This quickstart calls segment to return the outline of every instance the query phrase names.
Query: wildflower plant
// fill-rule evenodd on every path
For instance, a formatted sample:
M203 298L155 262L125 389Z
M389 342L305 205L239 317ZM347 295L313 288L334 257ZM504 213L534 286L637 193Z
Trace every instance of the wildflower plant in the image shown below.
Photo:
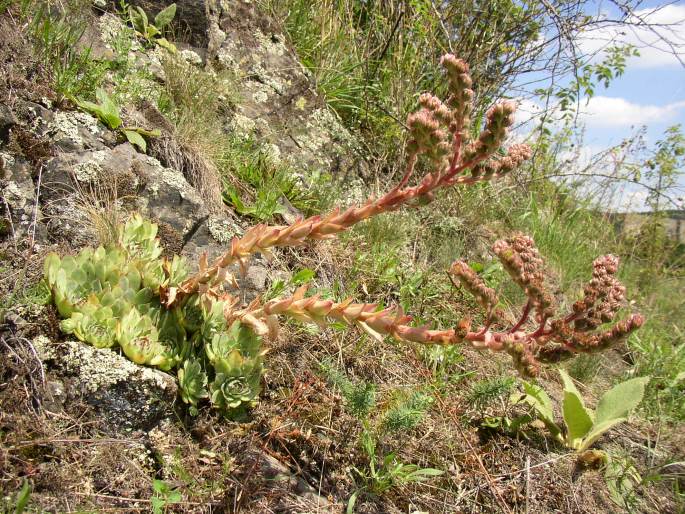
M483 129L477 131L471 120L474 93L467 63L449 54L441 59L449 85L449 96L444 102L430 93L419 96L420 110L408 117L407 170L397 185L379 198L370 198L362 205L301 219L287 226L255 225L212 262L202 255L197 272L189 275L183 259L162 260L154 226L135 216L122 230L117 244L109 248L85 249L77 257L50 256L46 262L46 278L63 321L61 329L100 348L118 346L135 362L178 372L182 399L195 410L200 401L208 397L213 406L229 416L256 402L262 370L262 338L277 337L279 317L283 316L325 327L333 323L353 324L380 341L388 335L398 340L428 345L470 344L478 349L509 352L522 375L536 375L540 363L554 362L576 353L600 350L622 339L643 323L641 315L633 315L603 331L599 325L614 320L625 291L615 278L617 259L611 255L598 259L583 299L575 303L571 314L556 316L556 303L544 284L544 266L531 238L520 235L495 243L494 252L528 299L519 320L508 328L502 315L497 308L497 295L462 261L455 262L450 271L476 299L487 315L482 327L472 327L468 318L457 321L454 328L440 329L413 325L401 307L385 307L346 299L341 302L306 295L306 285L299 288L292 296L243 304L230 291L238 285L232 269L235 264L244 272L254 252L269 256L274 248L302 245L309 241L330 239L364 220L407 206L420 206L431 202L437 192L450 187L474 184L506 176L532 155L529 146L517 143L502 150L517 105L511 101L503 101L488 109ZM423 176L412 184L414 172L423 169ZM529 317L538 327L526 330Z

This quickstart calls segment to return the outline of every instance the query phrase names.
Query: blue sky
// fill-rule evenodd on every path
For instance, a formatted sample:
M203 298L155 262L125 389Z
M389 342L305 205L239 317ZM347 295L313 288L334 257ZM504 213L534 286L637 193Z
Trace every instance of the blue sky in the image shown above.
M675 124L682 124L685 129L685 68L653 32L647 29L629 29L607 25L586 33L577 42L581 49L589 53L597 52L610 41L630 43L637 46L642 56L630 58L624 75L614 80L607 89L597 87L593 98L581 100L581 113L579 120L585 129L583 154L587 156L619 143L633 134L642 126L647 126L645 142L649 147L660 139L665 129ZM685 63L685 1L673 2L643 2L636 14L652 23L668 25L657 29L675 44L675 51ZM631 186L618 194L615 207L624 210L642 209L645 192ZM597 2L597 12L610 16L617 14L615 6L609 2ZM534 111L536 106L522 105L522 110ZM680 185L685 189L685 177Z

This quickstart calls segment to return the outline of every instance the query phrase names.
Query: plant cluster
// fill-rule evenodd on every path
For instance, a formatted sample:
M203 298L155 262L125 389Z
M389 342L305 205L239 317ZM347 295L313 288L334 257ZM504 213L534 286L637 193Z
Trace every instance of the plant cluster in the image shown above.
M148 44L155 44L166 49L172 53L176 53L177 50L175 45L167 40L163 35L163 31L174 19L176 12L176 4L172 3L158 13L154 19L154 23L150 22L146 13L140 6L133 7L129 7L128 14L131 22L138 36L143 38Z
M222 313L230 305L219 299L190 297L181 305L169 310L160 303L159 289L178 283L188 275L184 259L175 256L171 262L160 258L162 250L156 238L157 227L136 215L120 230L117 242L107 247L86 248L77 255L61 258L53 253L45 260L45 277L58 311L64 319L60 324L62 331L98 348L120 348L127 357L137 363L156 367L165 371L177 370L181 397L195 413L198 401L207 397L216 409L227 415L235 415L255 401L259 391L263 353L260 337L238 322L228 323Z
M487 112L485 126L474 138L471 117L474 96L468 64L448 53L441 61L446 73L450 94L445 102L427 92L418 98L422 109L408 117L409 134L407 167L399 184L378 199L369 199L364 205L301 219L287 226L258 225L246 231L242 238L234 238L229 249L210 264L204 255L195 274L187 276L185 265L177 256L172 261L160 260L161 249L154 238L156 227L135 217L122 231L118 244L111 248L85 249L79 256L60 259L55 254L46 260L46 275L67 332L102 348L117 344L134 361L168 370L178 368L183 399L193 406L208 394L214 406L224 412L248 405L257 398L262 354L260 336L276 337L280 315L325 327L335 321L357 326L380 341L388 334L399 340L429 345L452 345L466 342L480 349L509 352L522 375L535 376L540 362L555 362L574 353L600 350L622 339L642 324L642 316L634 315L605 331L596 331L601 323L613 320L625 292L615 277L618 260L611 255L598 259L584 296L567 316L555 318L555 301L544 285L544 266L531 238L521 235L495 243L494 251L517 285L523 289L528 299L518 323L503 331L490 330L493 324L504 320L497 308L497 295L464 263L458 260L450 270L488 313L484 326L472 330L469 319L461 319L454 328L443 330L411 325L402 308L321 299L318 295L306 297L306 285L299 288L292 296L263 302L258 298L245 307L225 286L238 287L231 266L237 263L244 271L251 255L258 252L269 256L273 247L299 246L309 240L330 239L358 223L382 213L394 211L403 206L430 204L437 192L448 187L478 183L505 176L530 156L530 147L516 143L501 151L517 105L509 101L499 102ZM416 185L409 185L414 172L419 167L427 170ZM539 327L525 332L524 325L533 314Z
M95 116L110 129L120 131L130 143L138 147L143 152L147 152L147 143L144 137L156 137L160 135L160 130L148 130L141 127L133 126L124 126L119 107L103 88L99 88L96 92L97 103L81 99L74 99L75 103L84 110Z
M640 377L621 382L605 393L600 399L594 411L586 406L582 396L574 385L573 381L565 371L559 370L564 386L564 395L562 405L562 411L565 430L555 422L552 401L544 390L537 384L523 382L525 393L524 401L534 408L539 418L555 438L564 445L580 453L585 452L598 438L612 427L626 420L631 411L635 409L642 400L649 377Z

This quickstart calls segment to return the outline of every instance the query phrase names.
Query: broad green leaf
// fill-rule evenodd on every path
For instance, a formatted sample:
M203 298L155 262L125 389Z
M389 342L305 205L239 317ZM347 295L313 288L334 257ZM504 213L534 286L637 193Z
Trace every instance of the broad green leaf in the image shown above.
M154 20L154 24L157 28L161 30L166 26L175 18L177 6L173 3L161 11L156 15Z
M140 8L134 9L131 7L129 7L129 17L134 29L141 34L145 34L147 22L147 18L144 11Z
M153 39L153 38L161 33L159 29L153 25L148 25L147 28L147 32L145 33L145 37L149 40Z
M139 6L137 6L136 9L138 17L140 21L140 25L142 29L142 30L139 31L143 34L147 34L147 28L149 24L148 18L144 10Z
M178 51L177 50L176 46L165 38L159 38L154 41L160 46L164 48L170 52L170 53L174 54Z
M527 396L523 399L534 408L537 413L539 418L543 421L554 437L558 437L561 432L560 427L555 423L554 418L552 402L548 395L539 385L523 381L523 386Z
M125 129L123 132L127 139L130 143L136 146L144 153L146 152L147 148L147 144L145 140L137 131Z
M579 452L588 449L604 433L614 426L625 421L628 418L616 418L602 423L596 423L584 439L580 441L577 449Z
M597 425L605 423L617 418L627 418L628 414L639 405L644 395L645 386L649 381L651 377L638 377L618 384L608 391L600 398L595 414L595 422Z
M305 268L294 275L291 280L292 283L299 286L308 282L315 276L315 272L313 270Z
M351 496L348 501L348 504L346 510L346 514L352 514L354 513L354 509L359 492L359 490L356 490Z
M562 411L567 430L567 442L569 446L575 449L581 444L581 440L589 433L593 426L592 413L585 406L582 398L571 379L565 371L559 370L561 376L564 383L564 397L562 405Z
M423 468L412 472L409 476L414 480L420 480L424 477L439 476L444 474L444 471L438 469L432 468Z
M127 130L133 130L142 135L142 136L151 137L158 137L161 135L161 131L158 129L148 130L144 128L138 127L127 127Z

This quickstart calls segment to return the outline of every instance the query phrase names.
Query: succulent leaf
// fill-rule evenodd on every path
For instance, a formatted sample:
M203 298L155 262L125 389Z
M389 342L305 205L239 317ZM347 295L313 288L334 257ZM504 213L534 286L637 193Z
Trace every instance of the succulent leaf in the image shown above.
M178 377L181 397L184 402L196 407L200 400L209 397L207 386L208 380L207 375L202 368L201 361L194 359L189 359L184 362L183 367L178 370Z

